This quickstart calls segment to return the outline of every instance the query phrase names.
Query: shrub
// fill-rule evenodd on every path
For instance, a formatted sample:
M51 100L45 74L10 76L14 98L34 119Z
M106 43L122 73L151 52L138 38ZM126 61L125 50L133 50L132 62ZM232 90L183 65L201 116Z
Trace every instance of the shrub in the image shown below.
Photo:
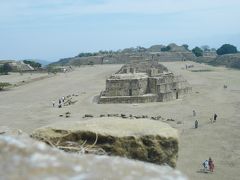
M25 64L29 64L31 67L36 68L40 68L42 65L40 63L33 61L25 60L23 61Z
M229 44L225 44L223 45L218 49L217 50L217 54L219 55L230 54L237 53L237 48L234 46Z
M8 75L9 72L12 71L12 67L8 64L10 63L4 63L2 67L1 65L0 72L2 74Z
M203 50L201 48L197 47L196 46L193 50L192 48L192 51L195 55L196 56L198 57L203 56Z
M11 84L6 82L0 82L0 90L2 90L6 87L11 86Z
M186 44L181 45L187 50L190 50L188 48L190 47Z
M170 46L166 46L166 47L161 48L161 51L166 52L166 51L170 51L171 49L171 47Z

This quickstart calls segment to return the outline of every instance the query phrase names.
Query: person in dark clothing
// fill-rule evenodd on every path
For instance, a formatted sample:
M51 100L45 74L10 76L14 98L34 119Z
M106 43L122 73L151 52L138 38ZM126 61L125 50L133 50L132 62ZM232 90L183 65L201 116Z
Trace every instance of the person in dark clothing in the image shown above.
M198 128L198 120L196 120L195 123L195 129Z
M216 122L217 116L216 112L214 115L214 122Z

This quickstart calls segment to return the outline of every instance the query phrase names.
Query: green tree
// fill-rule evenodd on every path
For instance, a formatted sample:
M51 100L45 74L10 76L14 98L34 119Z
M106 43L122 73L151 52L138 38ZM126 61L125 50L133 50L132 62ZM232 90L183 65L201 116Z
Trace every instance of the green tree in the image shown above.
M189 50L188 47L189 49L189 45L185 44L181 45L187 50Z
M8 75L9 72L12 71L12 67L8 64L10 63L4 63L1 69L1 73L7 75Z
M26 64L28 64L34 68L40 68L42 65L39 63L34 61L24 60L23 62Z
M196 56L198 57L203 56L203 50L201 48L197 47L196 46L193 50L192 48L192 51L195 55Z
M161 48L161 51L166 52L166 51L170 51L171 49L171 47L170 46L166 46L166 47Z
M230 54L237 53L238 52L236 47L232 45L228 44L226 44L222 45L218 50L217 48L217 54L219 55Z

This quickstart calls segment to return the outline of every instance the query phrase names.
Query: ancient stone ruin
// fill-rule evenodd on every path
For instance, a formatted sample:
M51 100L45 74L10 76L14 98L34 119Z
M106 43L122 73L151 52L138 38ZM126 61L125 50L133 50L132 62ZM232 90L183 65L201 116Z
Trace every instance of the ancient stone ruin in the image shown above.
M129 64L124 65L118 72L109 77L106 81L106 87L105 91L102 91L99 98L99 103L136 103L159 102L170 101L170 100L182 98L186 94L188 94L192 90L188 82L180 75L176 76L171 72L164 66L155 61L147 61L145 62Z

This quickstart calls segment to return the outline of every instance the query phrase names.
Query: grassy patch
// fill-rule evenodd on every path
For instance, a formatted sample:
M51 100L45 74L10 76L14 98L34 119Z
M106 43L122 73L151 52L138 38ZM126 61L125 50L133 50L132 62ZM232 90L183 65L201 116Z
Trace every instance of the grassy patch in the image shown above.
M7 82L0 82L0 91L3 90L3 89L8 87L12 85L11 84Z

